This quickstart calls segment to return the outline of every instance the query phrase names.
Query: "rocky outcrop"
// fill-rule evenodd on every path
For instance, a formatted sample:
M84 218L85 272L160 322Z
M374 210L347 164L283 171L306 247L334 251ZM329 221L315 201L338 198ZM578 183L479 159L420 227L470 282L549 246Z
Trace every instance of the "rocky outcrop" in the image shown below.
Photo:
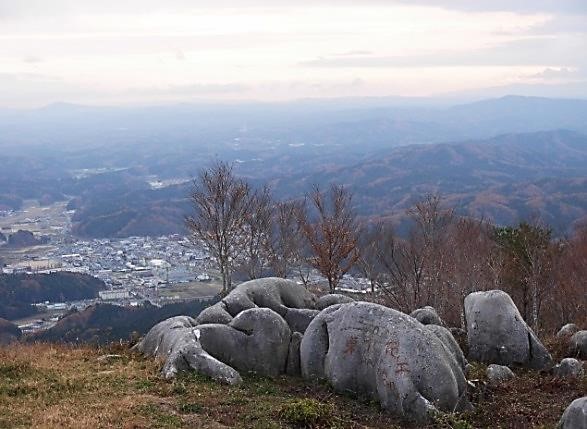
M562 416L559 422L557 427L561 429L587 429L587 396L585 396L580 398L576 399L567 407Z
M587 330L583 330L575 333L570 339L569 351L569 355L577 358L587 360Z
M563 378L564 377L579 377L583 372L583 363L577 359L571 358L564 358L559 364L555 365L552 369L552 373L557 377Z
M470 407L466 393L466 382L461 366L449 350L437 336L416 320L398 311L372 303L356 302L330 306L321 312L309 325L302 339L300 352L302 376L308 380L324 379L330 382L335 390L341 392L350 392L378 400L383 408L397 415L423 422L438 410L447 411L462 410Z
M434 308L430 306L426 306L415 310L409 315L425 325L429 325L431 324L443 326L443 323L441 319Z
M486 375L488 380L493 383L497 383L506 381L514 378L516 376L511 369L506 366L499 365L495 364L490 364L486 370Z
M302 332L317 312L308 310L315 310L316 300L315 296L304 287L291 280L282 279L273 277L253 280L240 284L221 301L203 311L196 319L198 324L220 323L226 324L243 311L254 308L267 308L272 310L289 322L292 330Z
M204 350L212 356L239 371L252 372L260 375L273 377L285 372L291 336L291 331L284 319L274 311L267 308L253 308L240 312L228 325L218 324L210 324L198 325L197 328L200 332L200 342Z
M500 290L483 291L468 294L464 302L469 352L469 359L487 363L494 363L507 366L519 365L535 369L543 369L552 366L552 358L546 349L522 318L517 308L508 294Z
M147 356L157 357L166 360L162 369L162 375L166 378L172 378L180 371L194 370L199 373L206 375L221 383L236 384L242 381L239 373L229 366L217 360L204 351L200 343L200 332L195 326L195 320L186 316L177 316L161 322L153 327L145 337L133 349Z

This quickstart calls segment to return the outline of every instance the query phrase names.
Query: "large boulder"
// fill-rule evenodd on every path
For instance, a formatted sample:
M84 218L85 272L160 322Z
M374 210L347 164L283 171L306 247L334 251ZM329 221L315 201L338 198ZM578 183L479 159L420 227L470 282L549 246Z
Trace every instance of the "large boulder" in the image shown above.
M197 325L200 332L200 341L204 350L212 356L221 361L240 371L252 372L265 376L276 376L285 372L291 336L291 330L283 318L275 312L267 308L253 308L240 312L228 325L218 324L211 324Z
M200 332L195 325L195 320L186 316L177 316L161 322L153 327L142 340L133 348L144 355L164 359L164 365L161 372L165 378L172 378L180 371L194 370L210 377L219 382L229 384L236 384L242 381L238 372L229 366L219 361L204 351L199 341Z
M398 311L372 303L355 302L331 306L322 311L309 325L303 337L300 348L301 370L303 377L310 380L321 379L328 380L336 391L347 392L379 400L383 408L395 414L421 422L427 421L432 414L438 411L460 411L470 407L466 392L467 384L461 368L454 356L436 335L414 319Z
M578 331L579 331L579 329L576 324L571 323L567 323L569 324L566 324L557 332L556 337L560 338L564 338L572 336L572 335Z
M561 429L587 429L587 396L585 396L580 398L576 399L567 407L562 416L559 422L557 427Z
M442 341L443 345L447 348L457 361L459 365L464 371L468 363L458 343L452 334L450 330L442 326L434 324L428 324L430 325L425 325L427 330L431 331L433 333Z
M517 308L508 294L500 290L490 290L492 291L475 292L468 295L464 301L469 353L469 359L487 363L494 363L507 366L519 365L535 369L543 369L552 366L552 359L550 355L531 329L522 318Z
M290 311L298 309L315 309L316 297L304 287L291 280L272 277L253 280L242 283L235 288L220 302L202 311L196 320L200 324L220 323L227 324L242 311L254 308L269 308L290 322L291 330L302 332L316 313Z
M319 314L319 310L307 309L289 308L285 314L285 320L288 324L291 330L295 332L299 332L303 334L310 323L317 314Z
M425 325L429 325L431 324L443 326L443 323L440 317L434 308L430 306L426 306L415 310L409 315Z
M316 303L316 307L318 310L322 310L332 305L355 302L353 298L340 294L328 294L319 298Z
M303 336L300 332L294 332L291 337L289 348L287 361L286 368L286 374L293 376L301 376L300 361L300 349L301 343Z
M552 373L557 377L579 377L583 372L583 363L577 359L571 358L564 358L559 364L555 365L552 369Z
M570 341L569 350L569 354L574 357L587 360L587 330L581 330L572 335Z

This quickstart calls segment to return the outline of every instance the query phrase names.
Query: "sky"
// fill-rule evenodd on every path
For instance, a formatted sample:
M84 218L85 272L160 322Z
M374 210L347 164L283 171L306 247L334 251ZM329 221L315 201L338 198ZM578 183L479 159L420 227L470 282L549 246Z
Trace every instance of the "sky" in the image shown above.
M463 94L487 96L510 93L568 97L587 97L587 0L263 0L50 0L0 0L0 107L31 108L57 102L88 104L149 104L202 101L282 101L303 98L385 96L424 97Z

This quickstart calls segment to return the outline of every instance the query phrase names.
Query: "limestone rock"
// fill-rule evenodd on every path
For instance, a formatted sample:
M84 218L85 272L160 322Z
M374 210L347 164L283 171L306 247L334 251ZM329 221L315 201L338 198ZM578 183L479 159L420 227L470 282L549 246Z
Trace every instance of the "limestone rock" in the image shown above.
M579 329L576 324L571 323L567 323L569 324L566 324L557 332L556 337L561 338L569 337L573 335L575 333L579 331Z
M288 324L291 330L295 332L299 332L303 334L310 323L319 312L319 310L307 309L299 309L291 308L287 310L285 316L285 320Z
M552 359L550 355L531 329L522 318L517 308L508 294L500 290L483 291L468 294L464 301L469 351L469 359L487 363L494 363L507 366L520 365L535 369L543 369L552 366Z
M560 377L576 377L580 376L583 372L583 363L577 359L571 358L565 358L558 364L553 367L552 371L555 376Z
M267 308L252 308L241 312L227 325L219 324L204 324L197 327L200 332L200 342L204 350L215 358L240 371L253 372L265 376L276 376L285 372L291 334L291 330L283 318L275 312Z
M516 376L511 369L506 366L499 365L495 364L490 364L487 368L486 373L488 380L493 383L506 381L514 378Z
M425 325L427 329L435 334L442 342L447 348L457 361L459 365L464 371L468 363L458 343L452 334L451 331L444 327L434 324L428 324L430 325Z
M330 306L321 312L309 325L303 337L300 350L302 376L307 379L327 379L336 391L349 392L379 400L383 408L397 415L423 422L428 421L431 414L439 411L460 411L470 407L466 393L467 384L461 368L454 356L436 335L414 319L398 311L372 303L356 302Z
M415 310L409 315L425 325L429 325L431 324L443 326L443 323L441 319L434 308L430 306L426 306Z
M199 341L200 332L195 326L195 320L186 316L179 316L165 320L154 326L134 348L145 355L166 359L161 374L166 378L172 378L180 371L194 370L210 377L217 381L227 384L236 384L242 381L238 372L229 366L215 359L203 350Z
M212 323L227 324L231 322L233 318L230 313L226 310L226 306L223 302L219 302L205 309L197 316L196 320L197 324L207 324Z
M563 429L587 429L587 396L585 396L580 398L576 399L567 407L562 416L558 424L558 428Z
M317 300L316 307L318 310L322 310L332 305L339 304L355 302L352 298L341 294L328 294L321 297Z
M587 360L587 330L581 330L572 335L570 342L570 348L569 352L571 356L581 359Z
M293 376L301 376L300 361L300 347L303 336L300 332L294 332L291 337L289 348L287 361L286 368L286 374Z

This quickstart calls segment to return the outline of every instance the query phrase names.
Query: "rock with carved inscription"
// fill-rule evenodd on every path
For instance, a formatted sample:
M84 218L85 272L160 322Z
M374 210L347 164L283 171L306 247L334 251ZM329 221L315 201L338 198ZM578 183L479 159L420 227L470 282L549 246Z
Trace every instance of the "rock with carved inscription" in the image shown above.
M460 363L437 335L413 318L398 311L372 303L356 302L331 306L322 311L309 325L303 337L300 349L301 374L307 379L323 379L329 381L335 390L341 392L353 392L357 395L378 400L383 408L394 414L421 422L427 422L433 414L439 411L460 411L470 408L466 391L467 385Z

